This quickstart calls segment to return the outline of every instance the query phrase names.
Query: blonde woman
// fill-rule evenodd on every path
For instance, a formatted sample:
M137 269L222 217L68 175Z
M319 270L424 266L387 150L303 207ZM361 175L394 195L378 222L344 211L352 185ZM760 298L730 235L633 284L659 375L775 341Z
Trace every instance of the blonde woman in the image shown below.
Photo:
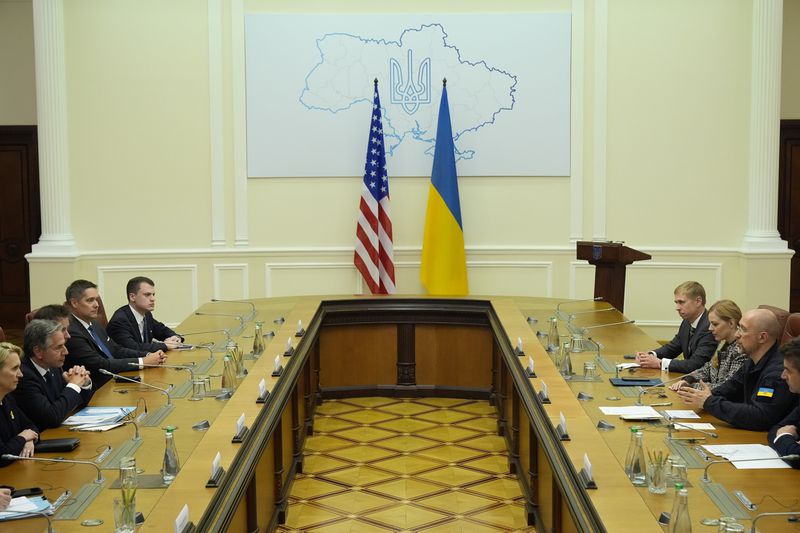
M729 379L744 363L748 356L742 352L741 346L736 342L737 328L742 315L741 311L737 304L730 300L719 300L709 308L709 330L719 344L716 352L711 359L698 369L688 374L694 380L681 380L670 386L673 391L688 385L689 381L696 382L702 381L708 384L712 390Z
M13 344L2 341L0 345L0 454L10 454L25 457L33 456L35 443L38 438L38 429L18 407L9 393L15 390L22 375L20 368L22 349ZM0 466L8 465L8 461L0 460Z

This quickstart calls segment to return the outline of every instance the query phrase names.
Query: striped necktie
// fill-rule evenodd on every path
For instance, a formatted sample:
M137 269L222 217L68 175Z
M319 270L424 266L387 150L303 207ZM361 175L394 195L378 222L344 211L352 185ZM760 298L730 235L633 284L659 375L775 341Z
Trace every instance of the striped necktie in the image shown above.
M107 358L112 359L114 358L112 354L106 344L101 340L99 335L97 334L92 325L90 325L88 329L92 337L100 349Z

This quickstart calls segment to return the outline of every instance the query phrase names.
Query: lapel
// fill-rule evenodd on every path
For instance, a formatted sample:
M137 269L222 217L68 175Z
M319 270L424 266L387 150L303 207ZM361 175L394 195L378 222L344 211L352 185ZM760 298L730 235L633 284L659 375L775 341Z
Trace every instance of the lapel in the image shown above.
M142 340L143 343L149 343L151 339L150 338L150 334L149 313L146 313L143 318L143 325L142 329L144 338Z
M124 312L127 319L128 319L132 329L135 333L135 335L140 343L148 342L142 337L147 337L147 318L145 315L143 327L144 331L144 336L139 330L139 326L133 313L131 310L129 305L124 306Z

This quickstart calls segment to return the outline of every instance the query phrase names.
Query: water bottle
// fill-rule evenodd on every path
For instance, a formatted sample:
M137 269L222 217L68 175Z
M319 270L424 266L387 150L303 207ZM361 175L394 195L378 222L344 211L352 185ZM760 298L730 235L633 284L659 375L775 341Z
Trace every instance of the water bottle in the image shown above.
M692 529L688 508L688 492L680 482L675 484L676 491L667 532L670 533L691 533Z
M557 324L557 318L554 316L549 318L549 326L547 346L547 351L552 352L557 352L559 348L559 334Z
M165 449L162 468L162 477L164 485L169 485L175 478L180 468L179 460L174 439L174 426L166 426L165 443Z
M255 327L253 347L253 356L256 357L262 354L265 347L263 337L263 322L256 322Z
M625 471L632 483L637 486L644 486L646 483L646 464L644 456L643 439L643 434L636 428L631 428L631 439L626 456Z
M560 373L564 378L569 379L572 377L573 372L570 353L571 351L569 342L565 342L562 346L562 354L560 362Z
M225 355L223 362L223 368L221 388L225 391L232 392L236 389L236 380L234 367L234 363L229 355Z

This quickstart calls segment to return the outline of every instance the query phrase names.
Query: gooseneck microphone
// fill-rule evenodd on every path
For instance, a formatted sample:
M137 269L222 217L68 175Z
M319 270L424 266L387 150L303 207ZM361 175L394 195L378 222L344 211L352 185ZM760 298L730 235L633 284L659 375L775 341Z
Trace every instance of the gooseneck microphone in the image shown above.
M800 511L790 511L788 512L769 512L761 513L755 516L752 521L751 533L757 533L756 523L760 519L765 517L776 516L783 516L796 517L800 515ZM790 523L793 518L789 518Z
M200 316L215 316L220 317L233 318L237 319L242 326L244 323L244 316L239 314L221 313L216 313L202 312L196 311L193 315Z
M129 365L137 368L141 367L150 368L167 368L179 370L187 370L190 374L190 378L194 381L194 371L195 363L191 361L191 364L184 365L150 364L140 364L131 362Z
M85 464L93 466L97 471L97 477L94 482L95 483L100 484L104 482L104 479L99 465L92 461L76 460L57 458L24 457L12 454L2 454L0 457L5 460L21 460L32 461L49 462L73 464Z
M563 315L561 311L561 305L569 305L575 303L579 303L593 301L602 301L604 297L596 297L594 298L583 299L575 300L569 300L561 302L557 304L555 312L557 316L563 320L566 320Z
M197 335L203 335L215 333L224 333L226 337L227 342L230 342L232 339L232 337L229 329L213 329L215 330L200 331L196 332L180 333L175 333L178 335L185 338L185 337ZM195 346L200 346L199 344Z
M219 303L242 304L251 306L251 311L247 318L249 320L255 317L257 314L256 306L253 302L244 300L237 300L212 299L211 299L211 303Z
M621 325L631 324L635 323L635 320L632 319L623 321L616 322L590 326L582 327L581 330L585 335L589 330L614 326Z
M52 527L52 523L51 518L47 515L48 511L23 511L9 510L7 509L0 512L5 513L12 513L17 516L21 518L26 517L42 517L46 519L48 523L47 529L47 533L55 533L55 531ZM8 517L11 518L17 518L15 517Z
M758 458L742 459L738 460L734 459L733 460L727 459L716 460L709 462L707 466L705 467L703 477L700 479L704 482L709 482L708 471L711 466L715 464L739 462L761 461L765 461L774 459L789 460L796 460L800 459L800 455L796 454L790 454L788 455L781 456L774 458Z
M110 376L139 385L142 385L147 387L152 388L161 392L166 396L168 406L172 404L171 399L169 392L172 386L170 384L170 389L164 389L148 383L141 381L136 380L124 375L113 373L105 369L101 369L97 370L102 374Z
M668 425L669 430L671 435L671 430L676 426L682 427L687 429L692 430L712 438L717 438L719 437L717 433L705 430L700 429L684 423L678 422L673 421L675 420L669 420Z
M654 385L650 385L646 387L643 385L638 385L642 389L639 393L637 400L636 405L639 406L643 405L642 400L643 395L648 393L648 391L654 389L663 387L668 384L681 380L685 380L687 376L683 375L676 378L665 381L663 381L659 384Z

